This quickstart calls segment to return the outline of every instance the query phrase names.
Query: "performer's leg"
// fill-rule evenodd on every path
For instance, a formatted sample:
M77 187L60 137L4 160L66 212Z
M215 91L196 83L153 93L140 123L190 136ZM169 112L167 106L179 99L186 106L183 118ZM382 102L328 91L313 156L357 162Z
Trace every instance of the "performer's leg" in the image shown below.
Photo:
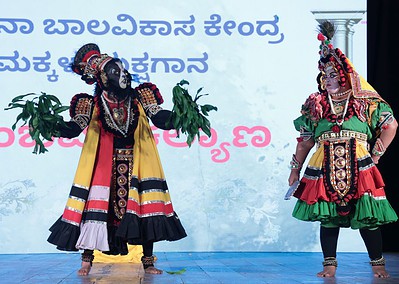
M389 276L388 272L385 269L385 260L382 254L382 239L381 232L380 228L376 227L371 229L359 229L360 233L363 239L368 252L369 257L371 261L370 262L375 277L384 278L388 278Z
M154 263L153 246L154 243L152 242L148 242L144 244L143 245L143 256L141 259L145 272L145 273L152 274L162 274L163 271L158 269L154 267Z
M339 234L339 227L328 228L321 225L320 228L320 238L321 246L323 253L324 260L323 263L323 271L317 273L317 277L334 277L336 272L337 264L336 255L338 238Z
M94 251L85 249L81 256L82 264L81 262L81 267L78 271L78 275L83 276L84 276L88 275L91 269L92 263L94 259L94 254L93 256Z

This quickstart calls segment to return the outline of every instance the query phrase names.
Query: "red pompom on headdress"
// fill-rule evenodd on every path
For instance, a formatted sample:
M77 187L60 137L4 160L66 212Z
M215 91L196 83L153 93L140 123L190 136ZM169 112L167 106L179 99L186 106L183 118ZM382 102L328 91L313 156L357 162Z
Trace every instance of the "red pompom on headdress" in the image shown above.
M325 41L326 39L326 37L321 33L319 33L317 37L318 40L321 41Z

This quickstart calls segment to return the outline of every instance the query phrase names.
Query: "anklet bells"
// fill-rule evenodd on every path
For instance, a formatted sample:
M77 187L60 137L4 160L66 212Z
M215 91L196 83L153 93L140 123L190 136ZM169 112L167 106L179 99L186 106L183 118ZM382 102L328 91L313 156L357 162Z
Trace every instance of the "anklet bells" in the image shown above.
M92 263L94 259L94 255L92 254L82 253L81 258L82 261L85 262L90 262L91 267L92 265Z
M326 257L323 262L322 261L323 266L333 266L337 267L338 265L337 261L335 257Z
M385 266L385 258L382 256L381 258L369 261L371 262L369 263L373 266Z
M145 270L147 268L149 267L154 265L155 260L154 256L146 257L147 256L142 256L141 259L141 261Z

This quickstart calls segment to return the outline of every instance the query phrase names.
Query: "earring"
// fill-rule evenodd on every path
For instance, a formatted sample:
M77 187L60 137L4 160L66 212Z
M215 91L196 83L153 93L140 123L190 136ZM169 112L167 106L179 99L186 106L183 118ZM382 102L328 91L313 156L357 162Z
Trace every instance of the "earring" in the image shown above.
M100 75L100 79L104 87L108 87L108 79L106 73L102 71Z

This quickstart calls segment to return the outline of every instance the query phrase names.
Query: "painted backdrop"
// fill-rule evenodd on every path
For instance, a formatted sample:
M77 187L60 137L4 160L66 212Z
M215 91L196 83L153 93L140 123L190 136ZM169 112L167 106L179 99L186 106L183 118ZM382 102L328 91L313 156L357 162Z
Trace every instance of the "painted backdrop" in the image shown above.
M297 135L292 122L299 114L300 107L309 94L317 90L316 80L319 45L316 38L317 16L344 8L338 15L344 19L355 13L359 19L351 28L348 46L351 52L351 59L359 73L366 77L366 1L261 0L183 1L162 0L146 1L127 0L115 1L92 0L80 1L1 1L0 24L0 161L0 253L24 253L57 252L46 240L49 234L48 229L63 212L80 154L84 134L75 139L57 139L46 144L49 152L38 155L33 154L33 145L26 128L19 125L14 132L11 128L19 111L3 110L15 95L44 92L55 95L67 106L74 94L82 92L93 93L93 87L87 85L68 67L78 47L93 41L98 44L102 52L121 58L129 71L141 82L150 81L158 86L165 100L163 108L172 109L172 88L182 79L189 81L189 92L194 95L199 88L209 95L199 99L201 104L209 103L218 107L218 111L210 113L212 136L195 140L191 148L187 147L184 136L177 138L173 131L154 130L175 209L187 231L189 237L177 242L163 242L156 244L155 251L319 251L318 236L318 224L304 223L292 218L291 213L295 200L284 200L289 172L289 162L295 149ZM342 231L339 247L340 251L366 251L357 231ZM70 119L66 111L63 118Z

